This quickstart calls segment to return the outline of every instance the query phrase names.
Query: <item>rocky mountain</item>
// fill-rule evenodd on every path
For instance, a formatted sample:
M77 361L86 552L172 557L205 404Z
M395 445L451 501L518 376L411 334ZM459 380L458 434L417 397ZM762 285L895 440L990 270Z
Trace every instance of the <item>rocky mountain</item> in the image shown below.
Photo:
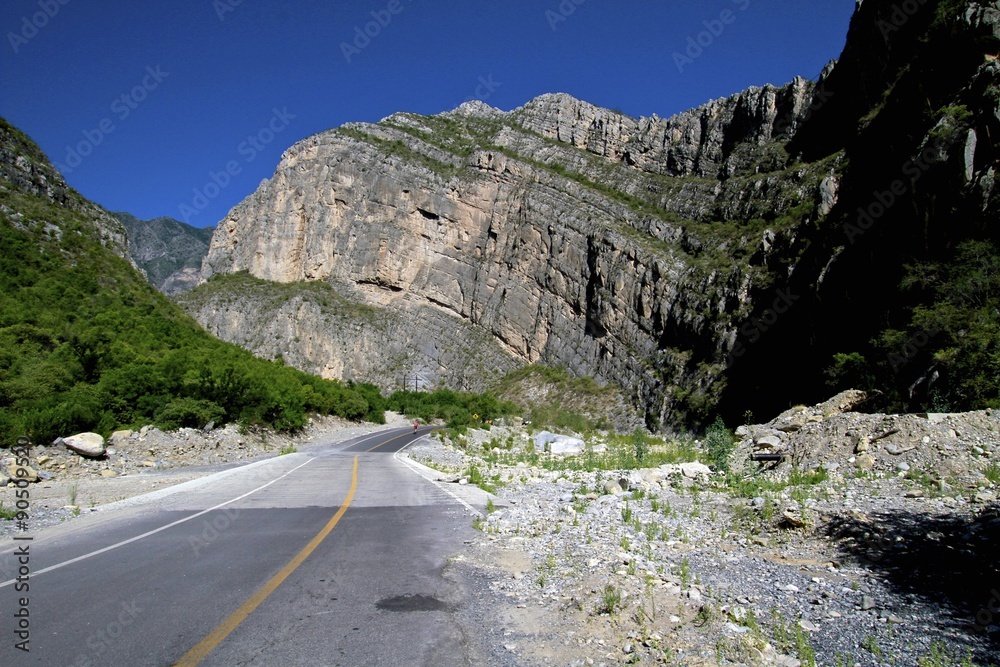
M376 124L353 123L300 141L285 152L273 176L219 223L201 271L207 282L181 304L212 333L311 370L396 384L396 376L419 376L427 384L453 384L473 358L479 371L541 362L623 387L653 426L700 422L719 410L733 420L752 410L765 414L826 395L837 382L864 380L900 402L948 401L953 407L1000 398L988 381L961 391L956 351L969 347L968 328L949 320L935 341L904 347L928 332L919 318L957 293L946 287L963 279L942 268L970 254L967 242L997 243L994 185L1000 96L1000 12L989 4L969 0L920 3L909 13L887 0L859 2L842 55L816 83L799 78L786 85L753 88L672 117L633 118L560 94L544 95L508 113L475 101L434 117L399 112ZM381 313L382 328L348 317L332 326L324 308L304 307L310 283L323 283L346 302ZM258 279L288 285L293 294L282 302L238 290L212 277L245 271ZM992 283L977 283L977 304L997 298ZM913 266L937 267L936 279L920 281ZM907 363L895 364L886 340L899 345ZM986 332L985 349L997 349L999 335Z
M150 220L142 220L128 213L120 212L113 214L127 230L129 254L140 268L144 270L151 284L162 292L169 295L178 294L194 287L200 282L200 269L202 260L207 252L214 228L196 228L169 217L163 217Z

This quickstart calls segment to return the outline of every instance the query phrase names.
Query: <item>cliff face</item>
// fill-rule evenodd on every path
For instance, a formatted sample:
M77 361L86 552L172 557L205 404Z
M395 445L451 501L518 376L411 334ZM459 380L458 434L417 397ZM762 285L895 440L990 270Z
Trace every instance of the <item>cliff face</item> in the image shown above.
M428 389L439 383L459 390L481 391L491 386L519 365L498 342L477 326L461 322L422 299L403 296L390 308L370 304L380 302L343 284L336 289L321 281L279 284L254 278L245 273L223 276L174 298L177 303L203 323L211 334L272 359L280 358L287 364L327 378L373 382L389 390L399 388Z
M422 367L430 383L448 378L449 369L420 350L439 336L417 312L435 312L434 321L486 332L497 342L475 353L491 368L533 362L562 366L624 387L645 408L650 425L704 418L720 403L732 411L808 399L823 386L816 379L828 356L842 332L878 331L877 318L857 327L844 321L850 304L821 318L825 327L809 326L827 298L844 298L839 279L850 282L875 234L860 237L854 265L840 260L846 252L842 227L874 175L865 151L843 128L877 125L885 114L907 113L891 107L900 82L914 76L892 59L904 46L917 59L919 40L944 13L957 40L983 35L961 65L937 64L951 69L920 122L895 126L885 117L879 143L891 143L893 157L919 155L943 115L936 110L963 94L991 125L996 105L971 92L996 79L996 61L986 57L997 11L972 3L935 7L887 36L884 45L868 44L879 21L893 12L891 3L867 0L857 13L843 60L816 84L798 78L787 86L754 88L668 119L632 118L560 94L544 95L506 114L476 101L435 117L398 113L377 124L353 124L306 139L287 150L273 176L219 223L201 270L204 277L240 271L274 282L323 281L354 302L369 304L413 324L413 367ZM355 341L341 354L285 340L280 352L310 368L366 367L365 379L377 379L379 345L366 349L373 329L327 332L322 323L303 313L295 326L336 346L344 335ZM993 158L965 142L941 147L943 166L957 153L967 156L951 170L980 185L978 213L991 208ZM236 330L217 307L190 311L210 329L232 339ZM807 355L793 370L773 369L766 361L776 351ZM869 280L866 299L882 299L899 284ZM885 93L859 95L850 85L859 79ZM238 328L265 331L272 325L245 317ZM871 50L888 54L868 62L856 54Z
M321 280L348 287L354 297L399 313L417 304L490 332L510 360L558 365L638 389L642 400L656 403L656 416L674 408L670 387L705 382L696 392L710 391L715 381L692 366L691 347L697 344L710 357L726 355L725 324L717 316L737 307L754 268L695 266L701 255L719 255L717 248L702 250L707 238L688 233L681 215L710 225L718 209L761 215L819 201L823 170L763 175L752 190L743 182L721 186L716 179L681 179L695 169L713 174L739 163L738 155L754 156L745 143L766 143L771 133L758 128L777 119L782 100L803 96L804 81L783 89L753 90L668 121L631 119L560 95L547 95L507 115L474 103L433 119L400 113L376 125L355 125L314 137L287 150L273 178L220 223L202 270L205 276L244 270L259 278L280 282ZM764 230L742 233L719 242L754 252ZM746 134L736 135L731 119L741 114L757 114ZM198 310L194 316L225 338L214 315ZM706 135L731 138L726 147L694 130L711 117ZM689 141L673 146L664 138L680 131ZM626 166L626 161L643 162L665 174ZM670 153L676 171L656 161ZM494 354L490 365L510 365Z

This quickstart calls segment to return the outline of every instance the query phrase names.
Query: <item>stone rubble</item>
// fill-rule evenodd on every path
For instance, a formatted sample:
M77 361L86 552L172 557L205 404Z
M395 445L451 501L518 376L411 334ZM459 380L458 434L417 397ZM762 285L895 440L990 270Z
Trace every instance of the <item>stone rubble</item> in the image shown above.
M1000 534L1000 507L995 502L1000 469L988 467L1000 444L1000 410L948 415L873 415L849 412L860 404L841 395L841 403L792 410L767 424L742 427L733 462L740 478L757 480L743 489L699 463L671 464L639 470L558 470L574 457L539 456L538 463L498 463L484 443L522 443L529 437L516 427L494 425L490 431L470 431L463 439L431 438L408 450L414 459L449 472L445 477L467 479L473 466L486 485L496 485L495 509L475 523L483 532L459 559L489 582L486 594L505 621L495 640L521 664L609 665L622 664L737 665L914 665L937 650L957 665L968 655L976 666L1000 662L1000 620L989 592L1000 580L992 548ZM778 464L749 461L762 444L789 454ZM867 442L871 465L856 454L857 443Z

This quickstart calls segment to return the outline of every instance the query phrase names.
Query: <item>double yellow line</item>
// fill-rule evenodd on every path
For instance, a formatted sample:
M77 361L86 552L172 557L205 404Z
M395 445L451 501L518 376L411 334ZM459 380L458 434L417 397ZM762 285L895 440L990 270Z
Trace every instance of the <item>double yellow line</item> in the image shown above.
M177 662L173 667L195 667L206 657L224 640L272 593L306 560L334 528L346 512L356 492L359 454L354 457L350 488L343 503L336 513L317 535L286 565L252 596ZM393 441L411 434L405 433L371 447L363 453L368 453Z

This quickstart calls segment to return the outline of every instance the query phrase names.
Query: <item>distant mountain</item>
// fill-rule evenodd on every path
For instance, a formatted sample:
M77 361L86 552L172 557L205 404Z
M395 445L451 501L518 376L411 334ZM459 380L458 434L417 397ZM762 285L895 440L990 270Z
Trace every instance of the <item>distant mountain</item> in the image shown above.
M149 220L142 220L125 211L111 214L120 221L127 231L129 254L138 266L146 272L149 282L160 291L168 295L176 295L192 288L199 283L202 258L207 254L214 227L196 228L169 217L162 217Z

